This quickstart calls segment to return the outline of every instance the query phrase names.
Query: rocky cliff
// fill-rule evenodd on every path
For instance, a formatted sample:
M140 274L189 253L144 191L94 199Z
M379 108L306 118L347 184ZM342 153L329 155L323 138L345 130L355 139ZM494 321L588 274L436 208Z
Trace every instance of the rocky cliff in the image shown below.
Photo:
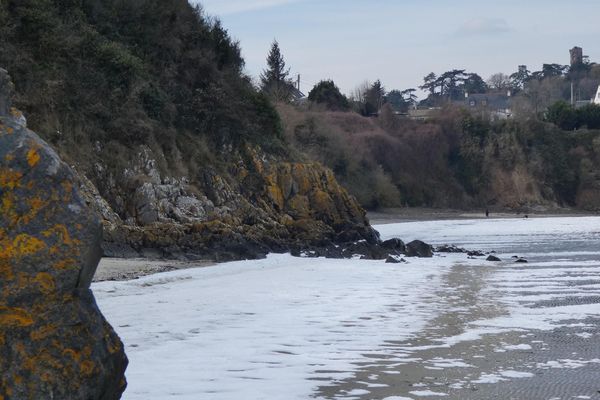
M107 400L119 399L126 386L124 375L127 362L121 341L99 311L89 286L101 255L102 226L97 215L91 212L79 195L77 178L73 172L44 141L26 128L24 115L10 106L10 94L12 87L5 70L0 70L0 385L0 399L44 399Z
M132 187L131 191L108 188L108 193L120 193L111 203L120 205L120 213L114 212L109 203L100 195L88 180L86 186L89 200L105 218L105 254L111 256L127 256L138 255L163 257L212 258L219 260L260 257L271 251L286 251L314 247L325 247L364 240L372 244L378 243L377 234L370 226L360 205L338 183L330 170L317 163L300 163L288 162L266 154L258 148L247 146L230 154L230 166L225 174L217 172L214 167L206 166L200 174L201 179L195 181L185 177L164 176L158 171L155 156L149 148L140 145L136 158L120 179L109 178L107 182L122 182L123 187Z

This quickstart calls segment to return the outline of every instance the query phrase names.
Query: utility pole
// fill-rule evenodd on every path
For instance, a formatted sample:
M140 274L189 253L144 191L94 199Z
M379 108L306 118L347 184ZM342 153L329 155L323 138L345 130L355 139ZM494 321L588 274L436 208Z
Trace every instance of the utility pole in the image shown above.
M571 104L573 107L575 103L574 100L574 85L572 81L571 84Z
M297 90L300 91L300 88L301 76L302 75L298 74L297 79Z

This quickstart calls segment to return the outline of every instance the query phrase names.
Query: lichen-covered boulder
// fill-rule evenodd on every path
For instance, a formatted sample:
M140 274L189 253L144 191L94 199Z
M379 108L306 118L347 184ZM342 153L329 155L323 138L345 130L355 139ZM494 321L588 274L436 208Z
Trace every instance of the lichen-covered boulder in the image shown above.
M119 399L126 386L124 375L127 362L121 341L99 311L89 287L101 254L102 227L98 218L78 196L79 182L70 168L60 160L54 151L35 134L27 129L19 112L10 107L10 91L12 87L5 71L0 69L0 400L17 399L35 399L106 400Z

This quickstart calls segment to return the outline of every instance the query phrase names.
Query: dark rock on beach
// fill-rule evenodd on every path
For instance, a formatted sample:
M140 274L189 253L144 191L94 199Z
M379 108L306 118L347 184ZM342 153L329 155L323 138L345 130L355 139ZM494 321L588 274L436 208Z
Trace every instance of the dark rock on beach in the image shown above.
M486 254L481 251L468 251L467 254L468 256L473 257L481 257L486 256L484 255Z
M444 253L467 253L467 250L463 248L460 248L456 246L452 245L443 245L438 247L434 250L437 252Z
M433 247L425 242L418 240L416 240L406 244L406 257L421 257L426 258L433 257Z
M501 259L493 255L489 255L486 260L486 261L495 262L500 262L501 260Z
M406 251L406 247L405 243L401 240L397 238L393 238L382 242L381 245L383 248L396 251L400 253L404 253Z
M126 386L124 375L127 362L121 341L99 311L89 286L101 255L102 226L97 215L90 210L78 193L79 182L73 172L46 143L25 127L25 120L19 111L10 107L11 84L6 71L0 70L0 369L0 399L41 399L108 400L119 399Z

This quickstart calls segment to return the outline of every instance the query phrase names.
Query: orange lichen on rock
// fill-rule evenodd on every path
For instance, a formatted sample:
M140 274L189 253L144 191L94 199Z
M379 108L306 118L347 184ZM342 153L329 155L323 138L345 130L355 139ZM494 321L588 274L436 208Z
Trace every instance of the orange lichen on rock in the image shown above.
M0 306L0 328L9 327L27 327L33 325L34 320L30 314L26 310L19 308L12 308Z
M75 260L71 258L65 258L67 259L63 259L56 261L53 265L52 263L52 268L56 269L57 270L67 270L76 268L76 264L77 265Z
M80 363L80 370L81 374L85 376L89 376L93 374L95 370L95 363L89 360L85 360Z
M48 294L54 291L56 287L55 281L52 275L44 272L39 272L32 281L37 284L38 284L41 290L46 294Z
M34 167L38 164L40 160L40 156L36 148L32 148L30 149L29 149L26 156L27 158L28 165L33 168Z
M31 255L37 253L46 248L46 244L42 241L37 238L27 234L19 234L13 241L13 249L15 257L21 257Z
M49 324L47 325L42 327L38 329L33 331L30 333L30 337L33 341L37 341L45 339L55 334L57 328L55 324Z
M23 176L22 172L13 170L8 168L0 168L0 188L5 189L10 189L12 190L19 187L21 180Z
M75 239L72 239L67 228L64 224L57 224L52 227L42 232L42 235L47 238L48 238L54 235L58 238L60 243L70 247L79 244L79 241Z

